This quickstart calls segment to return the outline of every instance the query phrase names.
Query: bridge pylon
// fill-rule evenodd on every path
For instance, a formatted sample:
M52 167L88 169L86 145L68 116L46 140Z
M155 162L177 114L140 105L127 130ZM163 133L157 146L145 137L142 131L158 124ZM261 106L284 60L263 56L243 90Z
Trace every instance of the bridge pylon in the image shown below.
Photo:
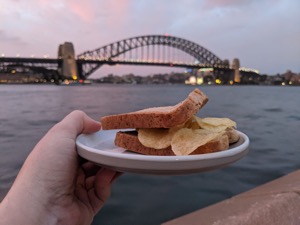
M71 79L76 80L78 79L78 72L76 60L75 56L75 52L73 44L70 42L65 42L64 44L60 44L59 46L58 53L58 58L62 59L62 61L61 65L58 66L58 71L59 75L67 79Z
M240 83L241 79L240 70L239 72L240 66L240 64L239 59L235 58L234 60L233 58L232 68L234 71L234 82L236 83Z

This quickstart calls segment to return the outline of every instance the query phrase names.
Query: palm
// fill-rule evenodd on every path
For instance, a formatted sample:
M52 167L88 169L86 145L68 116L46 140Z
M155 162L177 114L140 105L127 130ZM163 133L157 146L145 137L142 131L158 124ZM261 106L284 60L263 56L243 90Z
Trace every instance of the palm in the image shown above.
M64 212L61 218L66 222L63 224L90 224L94 216L99 210L103 205L106 200L110 194L110 184L114 176L114 172L108 170L104 170L96 166L91 163L86 163L79 167L77 174L76 180L76 184L62 196L65 196L56 202Z
M111 183L117 174L116 172L104 169L90 162L82 163L78 162L78 157L76 153L74 140L62 136L58 137L59 132L56 132L56 139L55 143L49 151L44 151L44 159L53 158L53 162L47 165L56 169L52 176L55 180L55 181L47 179L43 181L47 184L46 187L52 186L55 191L47 194L53 195L49 197L55 200L55 207L59 208L60 213L60 217L64 222L64 224L90 224L95 214L100 210L104 203L110 195L110 189ZM64 146L64 152L61 152L60 157L55 160L54 149L58 146ZM50 169L45 166L47 171ZM43 163L42 159L39 163ZM41 173L44 171L38 171Z

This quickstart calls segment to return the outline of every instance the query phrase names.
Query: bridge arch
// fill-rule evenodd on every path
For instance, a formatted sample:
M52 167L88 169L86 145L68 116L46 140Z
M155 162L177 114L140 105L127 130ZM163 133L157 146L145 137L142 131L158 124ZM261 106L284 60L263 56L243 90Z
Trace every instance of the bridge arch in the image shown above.
M193 42L182 38L172 36L164 35L146 35L144 36L139 36L121 40L104 46L91 51L87 51L80 54L76 57L80 60L83 59L93 59L106 60L109 62L113 62L113 59L116 57L134 49L139 48L146 46L155 45L167 46L175 48L180 50L188 54L196 59L199 63L211 65L225 65L224 61L222 60L210 51L205 48L204 47ZM94 72L97 69L104 64L102 60L102 64L98 63L86 65L90 68L85 69L85 76L87 76Z

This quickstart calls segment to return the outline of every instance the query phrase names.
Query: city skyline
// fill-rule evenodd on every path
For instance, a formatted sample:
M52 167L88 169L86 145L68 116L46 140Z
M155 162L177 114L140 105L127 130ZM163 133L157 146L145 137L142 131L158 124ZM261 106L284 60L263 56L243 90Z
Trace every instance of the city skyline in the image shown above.
M93 50L104 45L127 38L149 34L167 34L183 38L194 42L208 49L222 59L228 59L239 58L242 66L258 69L262 74L271 74L283 73L287 70L300 73L300 44L299 40L300 34L300 28L298 24L300 20L300 1L294 0L265 0L259 1L253 0L245 1L231 0L227 1L217 0L210 1L206 0L200 1L193 0L181 1L177 0L172 1L172 5L158 0L148 1L125 0L121 1L114 0L110 1L87 1L83 2L67 0L63 1L51 0L5 1L0 1L0 41L1 45L0 54L5 56L38 57L57 57L58 45L66 41L74 43L76 55L88 50ZM158 71L165 72L178 69L146 67L114 66L116 67L103 66L92 77L100 77L109 73L120 74L120 75L132 72L136 74L147 75Z

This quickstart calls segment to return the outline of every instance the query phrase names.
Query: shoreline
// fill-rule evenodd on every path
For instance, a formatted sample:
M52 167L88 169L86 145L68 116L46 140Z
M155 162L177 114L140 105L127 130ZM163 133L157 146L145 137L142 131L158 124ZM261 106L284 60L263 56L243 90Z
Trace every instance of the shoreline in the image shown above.
M209 206L163 223L162 225L183 225L181 224L197 225L201 223L201 225L221 225L225 224L238 225L266 225L270 224L275 225L283 225L300 224L300 218L299 214L300 210L300 170L297 170L279 178L261 185L250 190Z

